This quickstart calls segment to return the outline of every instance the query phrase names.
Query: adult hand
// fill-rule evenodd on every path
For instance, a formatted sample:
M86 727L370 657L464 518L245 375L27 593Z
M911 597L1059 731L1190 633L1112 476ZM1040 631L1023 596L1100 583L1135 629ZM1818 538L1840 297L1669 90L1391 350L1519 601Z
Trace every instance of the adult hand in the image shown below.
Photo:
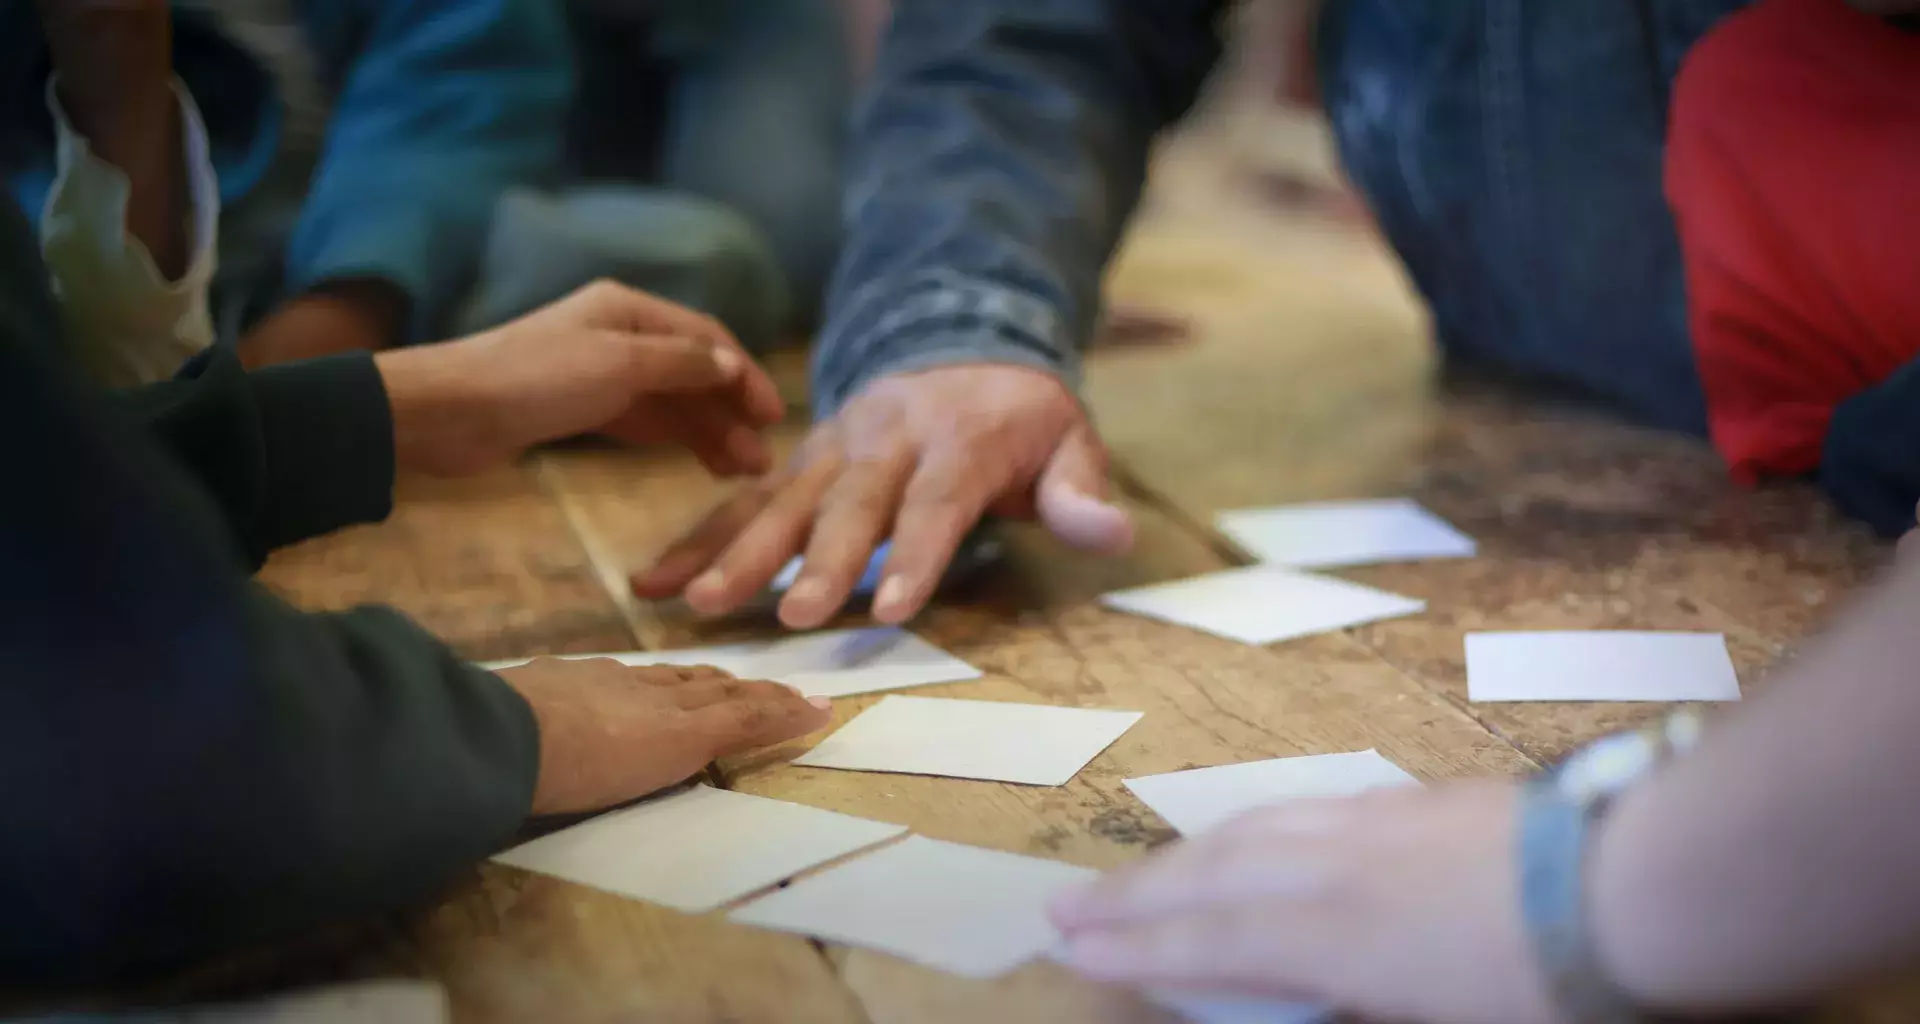
M812 430L789 467L737 493L666 551L652 568L633 577L636 595L656 599L682 592L695 610L716 615L738 607L759 592L794 555L805 553L805 566L779 606L780 619L793 629L818 626L841 608L881 540L893 541L872 610L880 622L904 622L926 603L963 537L983 514L1037 518L1075 548L1120 552L1132 543L1131 522L1121 509L1107 501L1106 453L1084 411L1064 385L1045 373L1008 365L977 364L946 367L879 378Z
M37 8L52 60L60 105L73 129L86 138L95 156L128 175L127 230L145 246L163 276L171 280L183 273L190 254L186 212L188 196L180 110L172 89L172 23L167 0L38 0Z
M582 812L619 804L684 781L714 759L791 739L824 727L831 717L827 698L804 698L798 691L778 683L740 680L712 667L630 667L612 659L541 659L499 672L531 705L540 730L540 762L532 813L538 815Z
M399 467L440 476L464 475L504 462L537 443L593 433L631 444L676 443L689 448L716 476L764 472L772 461L759 429L778 420L785 410L775 385L718 323L705 316L615 283L601 282L501 327L461 340L383 352L376 356L393 412Z
M1322 1003L1372 1019L1530 1024L1557 1019L1519 915L1515 853L1516 786L1511 782L1477 781L1422 789L1388 790L1340 800L1296 801L1261 809L1064 896L1053 907L1052 917L1067 937L1067 963L1088 976L1113 983L1231 993Z

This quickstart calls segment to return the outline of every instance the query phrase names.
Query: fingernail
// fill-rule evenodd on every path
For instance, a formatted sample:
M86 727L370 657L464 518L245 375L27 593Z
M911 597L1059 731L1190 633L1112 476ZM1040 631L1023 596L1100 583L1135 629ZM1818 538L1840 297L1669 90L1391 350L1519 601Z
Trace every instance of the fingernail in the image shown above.
M1126 946L1107 934L1096 932L1073 935L1065 942L1063 953L1067 964L1082 971L1095 972L1117 969L1126 963Z
M742 359L739 353L729 347L722 346L714 349L712 357L716 366L724 376L730 377L736 374L742 367Z
M832 702L830 698L822 696L813 696L807 698L808 703L819 709L826 710L830 710L832 706Z
M874 603L877 610L884 612L894 609L907 600L907 584L905 579L897 574L884 579L876 594Z
M690 592L695 590L707 593L717 594L725 588L726 578L719 569L710 570L699 577L688 588Z
M792 586L789 591L789 598L804 603L810 603L817 600L823 596L826 588L825 583L817 578L807 578L799 581Z

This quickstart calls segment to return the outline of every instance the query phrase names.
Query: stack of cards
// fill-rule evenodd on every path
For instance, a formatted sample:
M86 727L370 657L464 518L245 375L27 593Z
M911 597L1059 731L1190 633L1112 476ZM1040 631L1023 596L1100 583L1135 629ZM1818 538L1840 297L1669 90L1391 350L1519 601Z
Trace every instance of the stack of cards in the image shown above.
M1523 632L1470 634L1465 638L1469 699L1476 702L1527 701L1732 701L1740 698L1738 681L1722 634L1593 631L1589 632Z
M817 632L761 642L669 651L643 651L590 655L566 655L570 658L610 658L632 666L674 665L679 666L711 665L744 679L768 679L796 687L809 696L837 697L980 678L980 671L910 633L896 628L878 627ZM484 664L485 669L496 670L526 664L527 658Z

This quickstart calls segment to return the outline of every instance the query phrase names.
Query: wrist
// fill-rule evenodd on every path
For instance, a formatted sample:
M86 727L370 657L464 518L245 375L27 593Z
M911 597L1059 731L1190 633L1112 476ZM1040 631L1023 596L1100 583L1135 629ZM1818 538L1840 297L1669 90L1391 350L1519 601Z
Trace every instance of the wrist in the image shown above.
M489 399L482 367L468 368L460 350L461 342L448 342L380 352L373 357L386 389L393 426L397 470L441 477L468 475L488 468L501 448L498 403Z

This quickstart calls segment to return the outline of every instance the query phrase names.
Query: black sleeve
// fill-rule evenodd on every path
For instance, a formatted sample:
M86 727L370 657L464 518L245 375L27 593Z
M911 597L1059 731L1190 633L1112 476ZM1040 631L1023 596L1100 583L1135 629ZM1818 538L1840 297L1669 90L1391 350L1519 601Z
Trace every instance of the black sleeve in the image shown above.
M0 520L0 960L0 987L105 983L418 899L511 837L529 809L538 761L537 727L527 704L498 677L468 665L398 614L380 608L317 616L297 612L254 585L233 558L225 516L153 440L65 372L43 270L17 211L0 202L0 441L9 457Z
M1818 477L1821 486L1848 515L1864 521L1883 537L1893 537L1915 527L1916 502L1920 502L1920 360L1910 362L1884 381L1842 403L1833 415L1824 441Z
M248 565L255 568L276 548L354 524L381 521L391 512L395 468L392 420L383 382L370 353L340 355L246 372L231 351L219 346L192 360L175 379L117 394L119 401L213 499Z

